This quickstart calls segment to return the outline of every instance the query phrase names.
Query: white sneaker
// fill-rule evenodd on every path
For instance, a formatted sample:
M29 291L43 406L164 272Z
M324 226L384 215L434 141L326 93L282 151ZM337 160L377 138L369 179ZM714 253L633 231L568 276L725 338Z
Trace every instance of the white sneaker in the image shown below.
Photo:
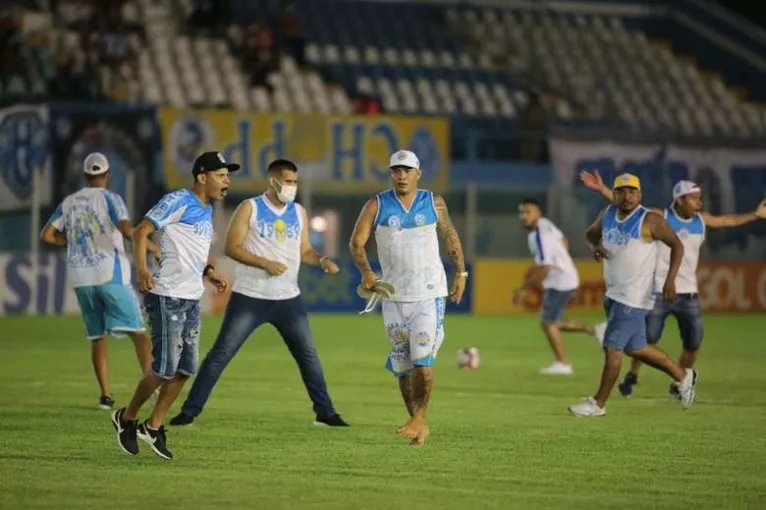
M594 327L594 336L598 343L600 347L603 347L604 337L607 325L606 321L598 324Z
M686 376L677 386L682 408L687 409L692 405L696 397L696 387L698 376L697 371L693 369L686 369Z
M606 412L605 408L600 408L593 397L589 397L583 401L583 402L569 406L568 409L575 417L598 417L605 416Z
M540 372L541 374L552 375L571 375L573 372L572 366L567 364L562 363L557 361L550 365L541 369Z

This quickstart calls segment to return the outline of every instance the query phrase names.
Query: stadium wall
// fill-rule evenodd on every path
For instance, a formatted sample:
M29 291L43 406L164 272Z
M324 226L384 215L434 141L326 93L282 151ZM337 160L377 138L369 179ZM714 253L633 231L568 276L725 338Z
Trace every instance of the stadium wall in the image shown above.
M75 295L67 280L66 260L64 254L44 253L40 255L38 271L33 274L30 253L1 253L0 258L0 315L66 315L79 313ZM490 315L528 315L537 313L540 307L542 294L539 289L531 292L519 307L511 303L512 290L520 285L534 266L528 259L479 259L468 265L470 276L463 302L459 305L448 304L448 313ZM702 262L698 271L701 303L706 313L766 313L766 262ZM341 260L341 273L329 277L316 268L304 268L301 272L300 281L303 297L310 313L357 313L365 304L355 291L361 277L350 260ZM601 304L605 290L600 264L579 258L576 262L582 284L570 306L574 313L602 313ZM210 314L221 314L230 295L217 295L208 289L203 298L203 310ZM233 277L233 262L225 257L216 264L228 277Z

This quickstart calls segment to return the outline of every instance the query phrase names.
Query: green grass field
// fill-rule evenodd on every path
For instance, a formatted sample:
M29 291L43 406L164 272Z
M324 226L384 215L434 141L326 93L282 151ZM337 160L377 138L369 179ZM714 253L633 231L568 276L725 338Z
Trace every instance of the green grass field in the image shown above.
M614 392L605 418L576 419L565 408L595 391L602 359L594 341L584 336L567 336L567 347L576 372L572 377L538 376L538 369L552 359L533 318L447 317L447 340L441 351L430 415L432 435L424 448L412 448L393 431L406 417L394 379L382 369L387 347L379 317L313 316L312 323L331 393L339 411L353 426L343 430L313 427L311 408L292 359L274 331L266 326L253 336L225 372L200 419L190 428L168 430L168 441L176 460L165 462L145 447L136 458L119 451L107 412L96 408L98 394L79 318L0 318L0 507L4 509L43 508L158 508L243 508L266 509L339 508L348 509L629 508L766 508L766 397L764 379L766 320L762 317L707 317L697 402L688 412L666 398L668 379L647 369L635 396L627 401ZM125 405L139 376L130 341L110 340L111 382L118 405ZM454 353L461 346L477 346L484 362L478 372L459 371L454 365ZM210 346L221 320L215 316L204 320L202 353ZM679 348L675 324L670 324L662 345L675 356Z

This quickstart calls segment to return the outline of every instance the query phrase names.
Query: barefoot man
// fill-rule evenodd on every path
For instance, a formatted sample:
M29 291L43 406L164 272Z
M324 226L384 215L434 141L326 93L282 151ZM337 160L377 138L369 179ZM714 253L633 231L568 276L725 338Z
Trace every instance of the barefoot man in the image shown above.
M422 174L419 160L413 152L402 150L391 155L389 166L392 188L376 195L365 204L357 221L350 243L351 253L362 276L362 287L371 290L375 288L377 276L372 270L366 254L366 244L374 231L383 280L394 286L394 294L382 300L382 312L387 334L391 347L386 366L398 379L401 392L410 417L406 424L396 431L399 435L410 440L412 445L422 445L430 432L425 418L433 383L435 357L444 339L445 298L448 294L447 279L440 255L437 231L445 244L447 253L456 270L456 276L449 296L453 302L459 303L464 293L467 275L461 243L457 232L450 219L445 201L430 191L418 189L418 182Z

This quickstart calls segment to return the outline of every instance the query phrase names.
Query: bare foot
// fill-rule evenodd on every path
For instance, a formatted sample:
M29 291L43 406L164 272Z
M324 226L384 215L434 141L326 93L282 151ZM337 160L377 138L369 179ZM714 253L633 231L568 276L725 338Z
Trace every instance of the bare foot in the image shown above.
M414 440L418 435L425 424L423 418L417 417L412 417L405 425L397 429L397 434L407 439Z
M430 430L428 426L424 424L421 429L419 433L415 438L411 440L410 444L414 446L422 446L430 434Z

